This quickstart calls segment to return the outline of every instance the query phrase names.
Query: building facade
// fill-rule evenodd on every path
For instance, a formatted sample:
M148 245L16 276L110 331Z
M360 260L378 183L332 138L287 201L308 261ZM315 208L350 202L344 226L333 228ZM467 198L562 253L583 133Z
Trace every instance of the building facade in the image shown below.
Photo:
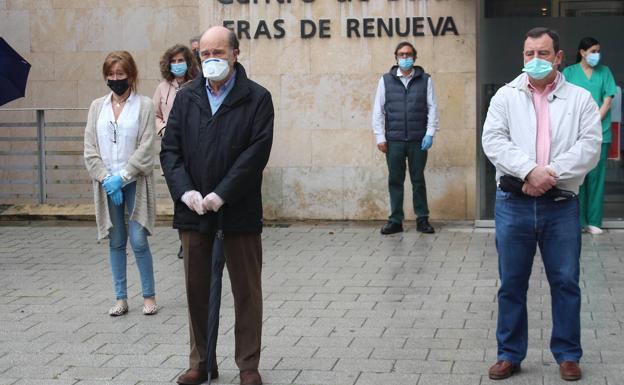
M108 92L101 75L101 64L108 51L123 49L130 51L139 64L140 77L139 92L151 97L159 80L158 61L165 49L176 43L188 43L189 38L216 24L234 29L242 43L239 59L251 77L271 91L276 111L274 144L264 183L265 216L270 219L385 219L388 214L387 170L383 154L377 150L371 128L372 105L378 79L395 63L393 52L396 44L407 39L418 49L418 63L433 77L440 113L440 128L430 151L426 174L432 220L490 219L493 178L480 151L480 126L490 92L520 71L523 33L531 27L571 21L571 25L588 25L586 21L604 17L623 21L618 6L623 1L602 1L613 15L582 15L575 18L558 17L563 3L563 14L574 9L591 9L591 2L520 0L238 0L0 0L0 34L32 64L26 96L1 108L85 108L95 98ZM91 194L80 156L80 122L86 120L86 111L48 110L45 118L57 122L48 131L77 140L50 142L46 162L47 200L55 204L70 199L89 201ZM1 204L36 199L36 186L10 182L30 179L37 171L3 168ZM12 141L0 153L11 164L36 162L32 141L28 144ZM1 111L0 122L34 121L30 111ZM162 178L158 183L159 205L171 205ZM18 159L10 151L22 145L32 159ZM564 35L565 47L575 47L578 31L569 39ZM405 199L407 219L414 218L410 199ZM17 136L15 127L5 127L8 136ZM609 46L609 64L617 46ZM412 193L406 180L406 196Z

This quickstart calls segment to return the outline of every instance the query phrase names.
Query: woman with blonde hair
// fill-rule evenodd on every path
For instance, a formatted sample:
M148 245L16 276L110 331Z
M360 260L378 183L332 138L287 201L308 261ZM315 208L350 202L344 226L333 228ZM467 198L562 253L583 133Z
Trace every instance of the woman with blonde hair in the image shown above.
M115 51L106 56L102 69L103 77L112 92L93 101L90 106L84 138L84 155L86 167L93 181L96 218L99 239L109 238L110 259L115 294L117 302L109 311L109 316L119 316L128 313L126 269L126 247L128 235L140 275L143 299L143 315L157 314L152 256L147 239L153 232L156 210L153 171L155 156L154 108L151 98L137 94L138 71L134 60L128 51ZM127 227L124 218L126 208L129 216Z

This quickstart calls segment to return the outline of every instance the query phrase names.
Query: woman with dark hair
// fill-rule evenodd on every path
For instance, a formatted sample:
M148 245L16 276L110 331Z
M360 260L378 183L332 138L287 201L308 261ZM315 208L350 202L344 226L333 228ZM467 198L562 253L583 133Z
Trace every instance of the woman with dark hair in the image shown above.
M157 87L153 97L153 101L156 108L155 112L156 118L156 126L157 134L162 137L166 128L166 123L177 91L193 78L199 73L199 66L190 49L184 45L176 44L165 51L160 61L160 70L163 80Z
M605 180L607 153L612 139L611 128L611 114L610 109L612 100L616 92L616 85L612 73L608 67L599 63L601 58L600 43L592 37L585 37L580 41L577 53L577 63L564 69L563 74L568 81L589 91L598 105L602 124L602 144L600 160L597 166L586 175L584 182L580 187L579 194L581 221L582 228L591 234L602 234L602 229L604 188Z
M192 51L187 47L181 44L176 44L165 51L160 61L160 70L163 80L157 87L153 97L153 102L155 106L156 126L155 126L157 133L160 137L164 136L168 117L172 107L177 92L189 81L196 77L199 72L199 65ZM182 249L181 244L178 253L178 258L183 258Z
M126 267L127 263L126 248L128 237L133 250L140 275L143 299L143 315L157 314L152 254L146 237L153 233L156 212L155 203L153 171L155 159L154 107L151 98L137 94L138 71L134 60L128 51L115 51L106 56L102 69L103 77L112 92L91 102L84 137L84 155L86 167L93 182L95 209L99 240L109 237L110 263L117 303L109 310L109 316L119 316L128 313ZM124 218L126 207L129 217L127 227Z

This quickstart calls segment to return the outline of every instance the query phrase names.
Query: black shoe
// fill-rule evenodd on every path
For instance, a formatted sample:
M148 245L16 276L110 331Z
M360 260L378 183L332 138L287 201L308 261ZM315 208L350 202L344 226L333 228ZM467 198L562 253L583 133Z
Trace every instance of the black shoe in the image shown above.
M401 223L397 223L389 221L381 228L380 232L385 235L403 232L403 228Z
M180 245L179 251L177 255L179 259L183 259L183 252L182 245Z
M428 217L421 217L417 218L417 231L420 232L430 234L435 233L435 229L431 226L428 220Z

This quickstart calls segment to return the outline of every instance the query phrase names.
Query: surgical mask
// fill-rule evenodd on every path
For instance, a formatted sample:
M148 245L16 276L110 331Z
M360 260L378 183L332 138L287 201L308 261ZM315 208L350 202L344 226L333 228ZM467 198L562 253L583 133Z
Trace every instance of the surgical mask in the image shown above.
M592 67L596 66L599 63L600 59L600 53L590 53L586 56L586 60L588 64Z
M174 76L179 77L183 76L187 71L188 67L186 62L181 62L183 63L174 63L170 64L170 71Z
M228 74L229 70L229 64L227 60L223 59L213 58L203 60L202 65L202 70L204 77L209 80L216 81L220 81L226 78Z
M522 70L524 72L530 77L534 79L539 80L544 78L553 71L553 64L549 61L537 58L534 58L525 64Z
M398 62L399 67L403 70L408 70L412 68L414 64L414 59L410 57L406 58L400 58Z
M107 85L116 95L120 96L122 95L128 90L129 86L128 78L124 78L126 79L113 80L109 79L108 81L107 79Z

